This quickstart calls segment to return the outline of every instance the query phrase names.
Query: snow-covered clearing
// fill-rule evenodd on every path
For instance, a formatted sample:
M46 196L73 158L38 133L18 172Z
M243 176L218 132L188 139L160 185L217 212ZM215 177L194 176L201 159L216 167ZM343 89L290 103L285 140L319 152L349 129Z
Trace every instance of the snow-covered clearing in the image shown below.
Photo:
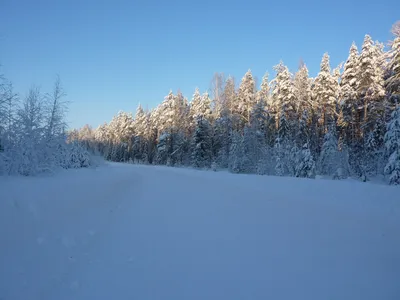
M400 299L400 188L346 181L313 180L208 172L163 167L108 164L97 169L71 170L49 177L27 178L0 178L0 299L175 299Z

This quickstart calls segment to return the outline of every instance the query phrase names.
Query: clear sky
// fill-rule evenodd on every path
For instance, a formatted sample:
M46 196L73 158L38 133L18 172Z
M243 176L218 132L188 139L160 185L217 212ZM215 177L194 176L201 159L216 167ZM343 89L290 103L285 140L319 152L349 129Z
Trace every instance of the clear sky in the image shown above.
M274 73L272 67L282 59L292 72L296 71L300 57L304 60L313 76L317 74L322 54L327 51L331 57L331 65L335 66L346 59L351 42L355 41L360 49L364 34L369 33L373 39L385 42L391 37L390 30L393 23L400 18L400 5L398 0L316 1L279 0L275 1L237 1L233 0L207 1L172 0L167 1L69 0L0 0L0 72L13 82L17 92L24 96L32 84L41 86L43 91L50 91L56 75L59 74L71 104L68 118L71 127L80 127L87 123L94 126L110 120L119 110L135 112L139 101L145 107L154 108L171 89L175 92L179 89L190 99L196 86L205 92L210 86L211 78L216 71L231 74L239 81L249 67L259 81L267 70L271 79Z

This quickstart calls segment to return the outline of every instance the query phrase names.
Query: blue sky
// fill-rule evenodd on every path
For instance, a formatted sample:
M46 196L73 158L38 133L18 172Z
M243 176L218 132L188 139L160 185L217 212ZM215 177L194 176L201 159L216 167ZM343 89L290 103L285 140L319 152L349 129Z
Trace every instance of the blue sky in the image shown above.
M398 2L393 0L369 1L270 1L146 1L56 0L38 1L0 0L0 71L13 82L16 90L23 97L32 84L39 85L45 91L50 91L56 75L59 74L71 104L68 119L71 127L80 127L87 123L94 126L110 120L119 110L135 111L139 101L144 107L154 108L171 89L175 92L179 89L190 99L196 86L205 92L210 86L211 79L215 71L233 75L238 81L249 68L260 81L267 70L272 78L274 73L272 67L282 60L294 73L301 57L306 63L313 77L318 71L323 52L330 52L332 67L347 59L349 47L354 40L360 48L364 36L367 32L373 39L385 42L391 38L390 29L393 23L400 18Z

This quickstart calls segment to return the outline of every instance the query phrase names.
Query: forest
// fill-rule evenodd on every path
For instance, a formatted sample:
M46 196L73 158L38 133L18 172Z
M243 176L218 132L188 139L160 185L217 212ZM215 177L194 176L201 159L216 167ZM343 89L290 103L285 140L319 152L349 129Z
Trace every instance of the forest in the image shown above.
M400 183L400 21L392 27L393 40L385 44L373 40L371 36L366 35L360 49L354 42L350 47L348 56L344 63L332 69L328 53L323 54L318 75L314 78L310 77L305 63L301 63L298 70L293 74L282 61L274 67L275 74L271 81L268 73L263 77L259 89L249 69L238 84L233 77L218 73L214 75L212 87L203 93L197 88L189 101L181 92L170 92L156 108L146 111L139 105L135 114L120 111L109 123L105 123L94 129L88 125L80 129L67 130L64 113L67 105L63 100L63 92L58 79L52 94L43 96L38 89L32 89L20 105L13 93L11 84L2 78L0 94L0 173L30 175L57 167L83 167L91 165L91 154L99 154L109 161L174 166L184 166L202 169L225 170L235 173L242 173L313 178L320 176L336 179L355 178L365 181L380 177L393 186Z

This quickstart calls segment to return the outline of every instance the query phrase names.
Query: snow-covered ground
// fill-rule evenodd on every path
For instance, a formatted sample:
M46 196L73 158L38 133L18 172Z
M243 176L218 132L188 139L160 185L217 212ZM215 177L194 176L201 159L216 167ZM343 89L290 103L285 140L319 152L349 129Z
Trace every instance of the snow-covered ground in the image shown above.
M24 178L0 178L0 299L108 299L317 299L400 299L400 188L348 181L312 180L209 172L161 167L110 164L94 169L65 171L52 177Z

